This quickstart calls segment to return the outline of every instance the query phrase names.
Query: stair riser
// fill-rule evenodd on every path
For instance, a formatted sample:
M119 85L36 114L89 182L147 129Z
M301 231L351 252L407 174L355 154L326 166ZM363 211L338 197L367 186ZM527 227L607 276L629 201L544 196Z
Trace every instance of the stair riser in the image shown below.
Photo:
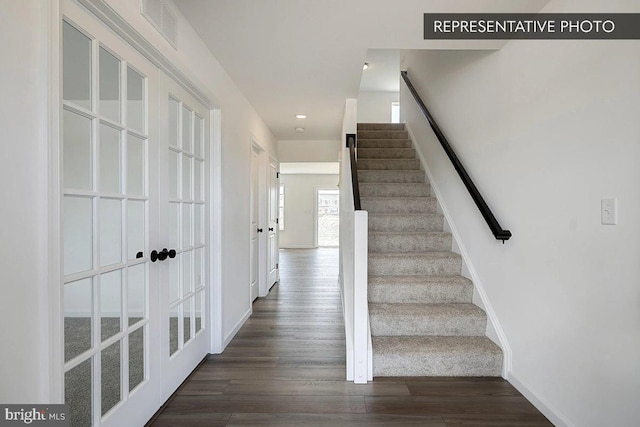
M437 215L413 216L393 215L377 215L369 213L369 231L376 231L398 232L425 231L443 231L444 217Z
M427 304L450 303L472 303L473 288L471 284L430 284L421 285L411 284L370 284L368 290L368 298L370 303L420 303Z
M405 123L358 123L357 126L358 131L365 130L405 130Z
M415 159L416 157L415 150L412 148L391 148L393 149L385 148L366 148L358 147L358 160L367 159Z
M421 183L396 184L382 183L361 183L359 187L361 197L426 197L430 196L430 188L429 184Z
M399 130L391 130L393 131L385 130L358 130L357 135L358 140L365 139L408 139L409 137L407 131Z
M458 316L436 317L432 318L428 316L405 316L397 314L392 316L380 316L372 314L370 318L371 332L372 336L423 336L427 335L442 336L484 336L486 327L486 317L474 316Z
M421 183L425 182L425 173L421 170L406 170L402 171L390 170L358 170L358 175L359 183Z
M413 148L411 140L393 139L362 139L357 142L358 149L380 148L385 149L403 149Z
M452 240L451 235L447 233L427 234L391 234L383 234L369 233L368 246L370 252L378 252L397 253L408 252L413 253L431 251L444 251L451 250L452 244Z
M357 163L358 170L421 170L420 161L417 159L359 159Z
M473 357L463 354L452 355L445 353L432 354L428 353L414 355L414 357L408 358L396 355L377 355L374 348L373 357L373 375L382 377L387 376L436 376L501 377L502 355L477 355Z
M377 256L371 253L369 257L368 268L369 275L390 275L394 276L409 275L453 275L460 274L461 270L461 260L457 257L424 257L418 256L392 257Z
M362 198L361 200L362 208L372 213L437 213L436 199L429 197L421 197L419 198Z

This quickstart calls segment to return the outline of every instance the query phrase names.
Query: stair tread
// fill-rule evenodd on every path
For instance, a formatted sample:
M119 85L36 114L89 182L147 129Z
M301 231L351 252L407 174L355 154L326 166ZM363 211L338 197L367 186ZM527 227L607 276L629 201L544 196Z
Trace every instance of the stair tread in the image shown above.
M450 233L443 231L385 231L369 230L369 235L373 234L383 236L395 236L399 235L414 236L427 236L431 235L435 236L444 235L450 235Z
M444 275L423 276L368 276L368 294L369 304L382 303L406 303L427 304L450 303L472 303L473 293L473 285L470 280L460 275L442 276Z
M427 182L364 182L358 184L362 187L369 186L381 186L402 187L426 186L430 186L431 185Z
M386 303L369 303L369 311L372 336L484 336L486 327L486 315L483 310L471 303Z
M476 315L485 316L485 312L479 307L471 303L434 303L430 304L418 303L370 303L369 307L371 315L378 315L382 314L387 315L420 317L421 316L430 316L439 317Z
M466 284L471 285L471 280L460 275L449 275L451 276L437 275L429 276L423 275L407 276L409 275L399 276L391 276L371 275L367 278L370 285L375 284L393 284L400 283L408 285L428 285L436 283L439 284L452 284L450 285Z
M386 200L401 199L436 199L432 196L367 196L365 197L361 197L361 200L368 199L382 199Z
M381 212L379 213L370 213L369 216L392 217L396 216L401 217L429 217L431 218L436 217L443 218L443 215L436 213L412 213L414 212L400 213ZM426 196L429 197L431 196Z
M442 354L453 353L465 353L471 351L481 352L502 357L502 352L499 346L485 336L377 336L372 339L375 354L411 354L424 355L428 353L438 353Z
M424 257L428 258L433 257L456 258L460 258L459 254L449 251L430 251L426 252L405 252L371 253L369 257L384 257L391 258L396 257L400 258L419 257Z
M372 338L374 366L374 376L497 376L501 376L502 356L502 350L486 336L380 336Z

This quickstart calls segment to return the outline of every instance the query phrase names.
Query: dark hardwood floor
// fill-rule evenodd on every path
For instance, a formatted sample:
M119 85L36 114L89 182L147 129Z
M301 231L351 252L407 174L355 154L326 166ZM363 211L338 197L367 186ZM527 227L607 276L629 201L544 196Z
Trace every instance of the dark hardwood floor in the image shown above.
M338 249L282 250L280 259L281 277L268 296L255 301L252 316L222 354L210 356L182 386L150 425L154 427L183 426L419 426L435 427L456 426L548 426L552 424L506 381L499 378L378 378L366 385L358 385L345 381L345 343L339 289L337 284L338 266Z

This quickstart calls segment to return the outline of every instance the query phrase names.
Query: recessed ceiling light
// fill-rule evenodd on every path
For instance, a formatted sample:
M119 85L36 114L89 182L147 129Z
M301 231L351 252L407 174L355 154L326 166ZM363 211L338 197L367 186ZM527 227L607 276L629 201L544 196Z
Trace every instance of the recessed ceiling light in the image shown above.
M366 61L363 66L363 70L367 70L369 67L369 65Z
M296 117L298 119L305 119L308 117L304 114L296 114L295 118Z
M296 132L301 133L305 131L306 130L302 127L296 127L295 130Z

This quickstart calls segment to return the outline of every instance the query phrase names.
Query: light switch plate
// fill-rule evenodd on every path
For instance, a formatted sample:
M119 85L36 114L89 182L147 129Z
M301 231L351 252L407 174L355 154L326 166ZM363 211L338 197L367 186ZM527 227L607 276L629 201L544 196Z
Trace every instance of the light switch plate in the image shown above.
M601 199L601 223L604 225L617 225L617 199L613 198L609 198L607 199Z

